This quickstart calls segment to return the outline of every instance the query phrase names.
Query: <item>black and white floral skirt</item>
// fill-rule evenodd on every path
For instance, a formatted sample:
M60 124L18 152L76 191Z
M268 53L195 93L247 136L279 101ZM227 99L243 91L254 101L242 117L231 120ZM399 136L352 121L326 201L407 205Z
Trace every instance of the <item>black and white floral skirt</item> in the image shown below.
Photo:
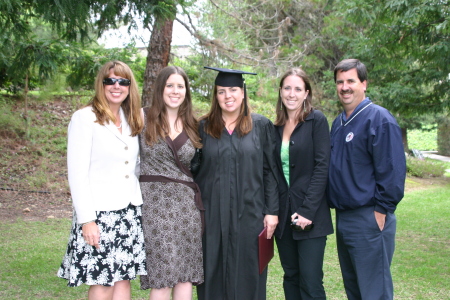
M68 280L68 286L78 286L84 283L88 285L94 285L113 286L115 282L135 279L137 275L146 275L145 258L145 249L141 221L141 206L137 207L130 204L127 208L114 211L103 211L97 212L97 218L96 222L99 227L100 233L100 248L98 249L86 243L82 235L81 225L77 224L76 214L74 214L71 232L69 239L67 250L57 276Z

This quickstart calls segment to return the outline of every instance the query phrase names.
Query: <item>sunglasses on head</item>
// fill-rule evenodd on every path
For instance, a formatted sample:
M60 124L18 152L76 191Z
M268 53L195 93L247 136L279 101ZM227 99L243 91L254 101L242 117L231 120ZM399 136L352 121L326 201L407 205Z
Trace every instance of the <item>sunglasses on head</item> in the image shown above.
M125 79L121 78L122 79L110 78L106 78L104 79L103 80L103 84L106 85L113 85L117 82L118 82L120 86L130 86L131 81L129 79Z

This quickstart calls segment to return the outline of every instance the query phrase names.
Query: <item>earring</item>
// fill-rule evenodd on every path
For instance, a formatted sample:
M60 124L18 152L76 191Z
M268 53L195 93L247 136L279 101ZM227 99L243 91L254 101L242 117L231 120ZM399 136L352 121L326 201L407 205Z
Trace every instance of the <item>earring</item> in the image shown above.
M305 98L303 104L304 108L304 112L306 112L306 104L305 103L306 99Z
M280 111L284 110L283 109L283 104L284 103L280 102Z

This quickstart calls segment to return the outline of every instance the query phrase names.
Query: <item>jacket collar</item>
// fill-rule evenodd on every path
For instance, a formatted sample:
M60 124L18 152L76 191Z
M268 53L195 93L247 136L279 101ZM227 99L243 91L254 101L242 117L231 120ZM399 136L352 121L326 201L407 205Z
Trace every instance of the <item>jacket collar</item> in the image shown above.
M122 121L122 134L113 122L109 122L105 124L105 127L119 139L126 144L127 144L127 139L131 134L130 128L128 124L122 108L120 106L119 114L120 112L120 117Z
M369 106L373 104L373 103L367 96L355 109L349 117L347 120L345 111L342 112L340 116L340 120L341 126L346 126L356 117L364 110Z
M315 119L315 116L314 109L313 109L306 118L304 122L300 123L298 123L294 129L294 131L299 127L305 122ZM283 134L284 125L282 126L276 126L279 136L281 137Z

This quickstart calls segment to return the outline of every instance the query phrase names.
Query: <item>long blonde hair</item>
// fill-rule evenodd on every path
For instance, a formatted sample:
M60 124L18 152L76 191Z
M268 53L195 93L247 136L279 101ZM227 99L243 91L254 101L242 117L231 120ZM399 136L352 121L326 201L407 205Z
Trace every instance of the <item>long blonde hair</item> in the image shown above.
M97 75L95 82L95 94L88 105L92 106L92 108L97 118L96 122L102 125L111 121L115 123L116 119L110 109L108 101L105 95L105 90L103 82L104 79L109 77L111 68L113 69L115 75L128 79L131 81L129 88L129 93L125 100L122 102L121 107L123 110L128 123L131 129L131 135L135 136L141 132L143 128L143 121L140 114L141 105L141 101L136 81L132 72L128 65L120 61L110 61L101 67Z

